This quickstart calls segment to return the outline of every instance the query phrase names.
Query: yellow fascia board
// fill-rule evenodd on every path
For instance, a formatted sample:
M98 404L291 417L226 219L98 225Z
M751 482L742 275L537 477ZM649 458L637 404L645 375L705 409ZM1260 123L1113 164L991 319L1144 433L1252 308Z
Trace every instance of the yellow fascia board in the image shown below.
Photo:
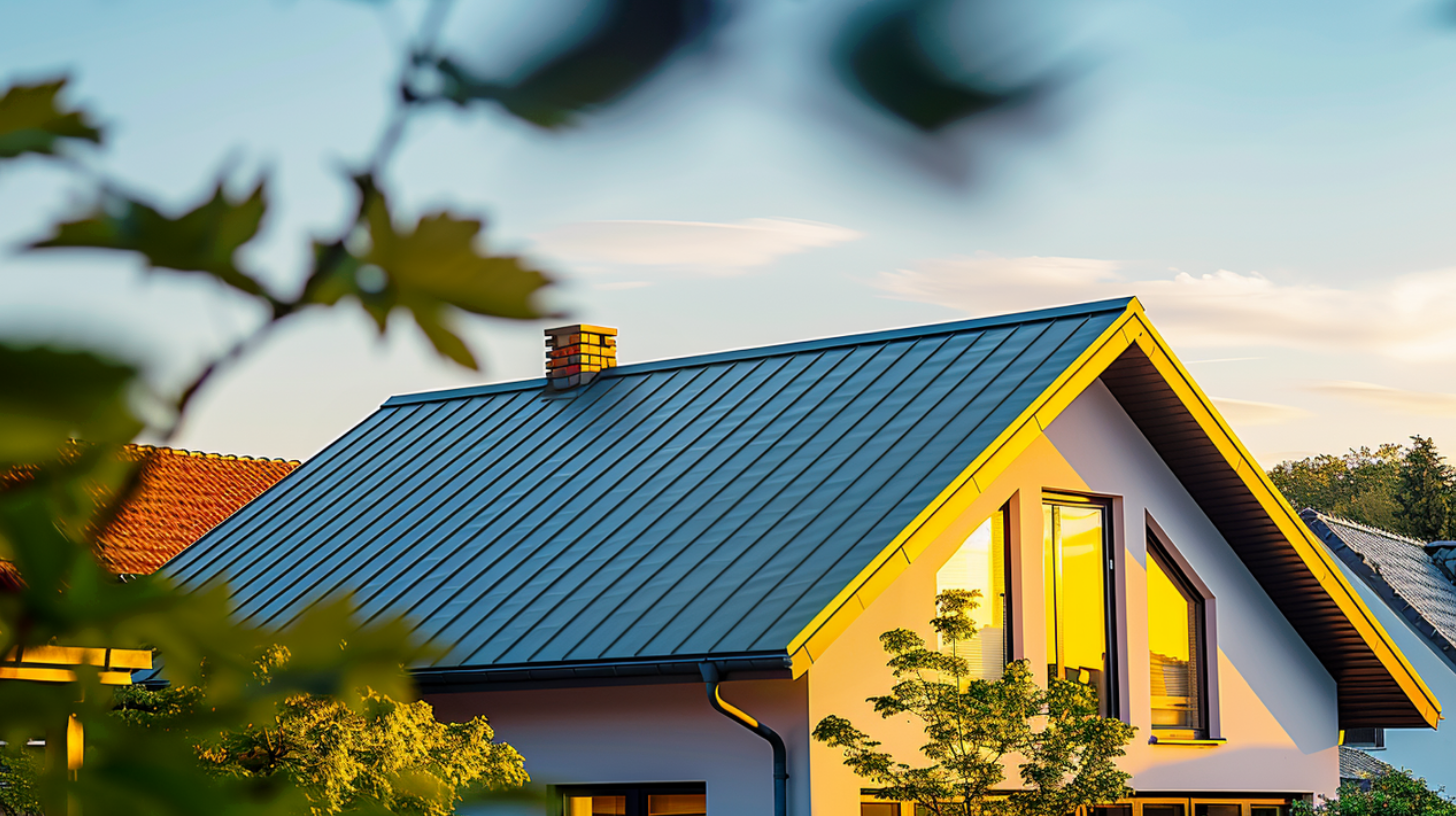
M792 658L794 677L801 676L835 639L862 613L866 605L912 562L1041 434L1043 429L1104 371L1137 337L1141 329L1126 330L1144 311L1135 298L1130 301L1123 314L1096 339L1053 382L924 509L790 642L787 649Z
M1440 718L1440 703L1345 578L1324 545L1320 543L1233 432L1230 427L1152 326L1139 316L1142 332L1135 342L1172 387L1202 429L1223 455L1320 584L1431 727L1435 728Z

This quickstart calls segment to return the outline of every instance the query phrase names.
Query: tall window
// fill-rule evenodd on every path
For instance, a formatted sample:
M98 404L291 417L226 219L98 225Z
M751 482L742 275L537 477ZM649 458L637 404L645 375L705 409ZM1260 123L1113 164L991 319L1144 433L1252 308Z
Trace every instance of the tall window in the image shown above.
M562 816L706 816L705 786L701 784L652 786L614 785L596 786L590 788L566 787L559 789L563 795Z
M1195 736L1206 731L1203 600L1150 532L1148 536L1147 579L1152 723L1153 729L1192 732Z
M971 679L998 680L1003 675L1010 653L1009 598L1007 568L1006 506L970 534L963 544L937 572L937 594L951 588L979 592L976 608L970 611L969 615L978 632L970 641L956 644L955 653L967 661ZM951 653L953 644L940 640L937 645L941 652Z
M1116 715L1113 670L1110 590L1112 566L1109 543L1108 508L1105 503L1073 496L1049 496L1044 499L1044 573L1046 608L1048 675L1084 684L1096 690L1102 716Z

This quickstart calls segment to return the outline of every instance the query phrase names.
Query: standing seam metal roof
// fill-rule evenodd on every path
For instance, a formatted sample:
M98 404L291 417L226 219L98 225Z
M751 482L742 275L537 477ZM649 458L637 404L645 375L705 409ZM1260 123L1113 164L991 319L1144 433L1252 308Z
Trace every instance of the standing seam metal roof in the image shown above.
M1130 300L1121 299L1058 309L618 367L586 387L557 395L536 380L396 397L272 490L233 516L166 568L186 586L226 573L239 615L258 623L286 624L313 600L337 590L352 590L365 615L408 614L420 633L448 650L435 667L472 667L693 655L783 654L791 639L1119 316Z

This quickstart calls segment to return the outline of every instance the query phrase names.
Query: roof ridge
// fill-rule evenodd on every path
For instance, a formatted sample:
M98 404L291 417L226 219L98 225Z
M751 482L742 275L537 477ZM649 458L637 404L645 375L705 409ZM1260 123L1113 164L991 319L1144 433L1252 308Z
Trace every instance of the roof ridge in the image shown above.
M1034 310L923 324L753 346L622 365L601 372L598 379L609 379L621 376L753 359L758 359L862 344L923 337L1069 317L1126 310L1137 298L1128 296ZM382 405L386 407L465 398L490 394L544 388L546 377L533 378L390 396Z
M1327 523L1333 522L1388 538L1413 544L1420 547L1426 547L1430 542L1425 542L1397 533L1348 519L1309 508L1316 516Z
M125 443L124 448L130 451L144 452L163 452L196 458L215 459L227 461L250 461L301 465L301 460L267 457L257 457L239 454L227 454L194 450L167 446L142 444L138 443Z

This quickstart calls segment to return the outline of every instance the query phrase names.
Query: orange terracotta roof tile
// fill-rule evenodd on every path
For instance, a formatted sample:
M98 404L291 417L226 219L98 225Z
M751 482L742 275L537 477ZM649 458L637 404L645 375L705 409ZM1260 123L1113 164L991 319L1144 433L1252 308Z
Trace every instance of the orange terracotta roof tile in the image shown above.
M150 574L222 521L299 466L298 461L215 454L141 445L126 445L121 456L128 461L142 463L139 488L99 539L99 558L106 567L116 574ZM28 480L31 473L16 469L0 476L0 487ZM0 585L14 582L13 565L0 561Z

